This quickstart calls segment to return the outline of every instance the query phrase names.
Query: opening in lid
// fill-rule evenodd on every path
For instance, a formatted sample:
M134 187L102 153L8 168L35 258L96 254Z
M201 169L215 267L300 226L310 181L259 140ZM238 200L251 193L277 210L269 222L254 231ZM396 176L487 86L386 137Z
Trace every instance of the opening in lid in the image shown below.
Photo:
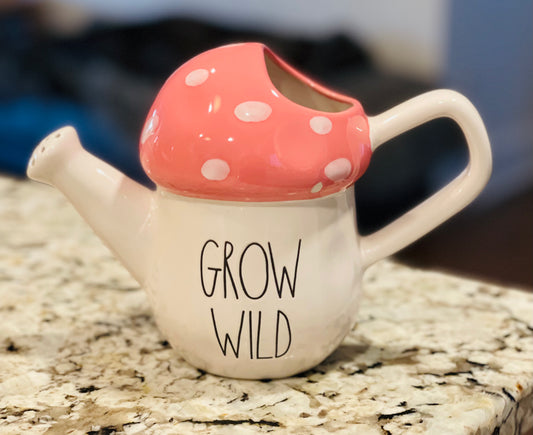
M272 83L280 93L293 102L300 105L316 110L326 112L340 112L349 109L353 104L333 97L311 86L288 70L268 49L264 49L264 54L266 69Z

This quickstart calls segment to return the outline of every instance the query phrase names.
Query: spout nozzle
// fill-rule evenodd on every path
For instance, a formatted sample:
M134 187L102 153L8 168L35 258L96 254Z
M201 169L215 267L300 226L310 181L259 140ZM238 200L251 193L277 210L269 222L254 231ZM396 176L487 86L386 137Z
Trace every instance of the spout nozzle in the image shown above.
M104 161L84 150L73 127L67 126L54 132L41 141L32 154L27 169L28 178L51 185L59 189L96 233L119 258L137 280L141 283L145 281L146 255L150 248L152 226L146 223L151 216L152 198L152 191L133 181Z
M52 184L54 175L76 152L82 149L82 147L75 129L70 126L66 126L52 133L42 140L33 152L28 164L26 173L30 179L48 184Z

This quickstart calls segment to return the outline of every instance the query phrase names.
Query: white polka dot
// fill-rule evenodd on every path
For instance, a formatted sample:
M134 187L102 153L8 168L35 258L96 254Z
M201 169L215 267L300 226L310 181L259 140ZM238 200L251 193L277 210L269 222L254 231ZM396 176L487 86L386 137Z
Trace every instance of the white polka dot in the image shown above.
M342 180L346 178L350 175L352 168L351 164L349 160L345 158L340 158L331 162L325 167L324 172L327 178L333 181L338 181Z
M248 101L239 104L235 108L234 113L237 118L242 121L247 122L260 122L265 120L269 117L272 112L271 106L266 103L257 101Z
M159 124L159 118L157 113L155 110L150 118L146 123L145 127L142 133L141 139L141 143L144 144L150 135L152 135Z
M330 119L326 117L322 116L314 116L309 122L311 129L316 133L320 135L324 135L329 133L332 128L332 123Z
M188 74L185 79L185 84L188 86L196 86L200 85L206 81L209 75L209 71L205 69L196 69Z
M311 190L311 193L317 193L321 191L323 187L323 184L320 182L319 182L313 186Z
M204 177L209 180L216 181L220 181L225 179L228 175L230 171L229 165L224 160L218 159L209 159L202 165L201 172Z

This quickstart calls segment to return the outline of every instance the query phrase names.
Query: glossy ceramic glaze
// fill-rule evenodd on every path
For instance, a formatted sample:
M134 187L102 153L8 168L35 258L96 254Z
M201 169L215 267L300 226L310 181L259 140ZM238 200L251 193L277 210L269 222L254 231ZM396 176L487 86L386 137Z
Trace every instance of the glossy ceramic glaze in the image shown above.
M83 149L73 127L66 127L48 136L36 147L28 166L29 178L57 186L147 291L159 326L174 347L189 363L210 372L227 376L258 379L288 376L311 367L329 355L355 323L362 275L368 265L403 248L466 206L485 186L491 171L490 146L483 122L469 100L454 91L442 90L426 93L374 117L366 118L356 100L336 94L309 81L258 44L242 44L211 51L190 61L170 78L151 109L141 137L141 159L150 177L159 184L156 192L146 189ZM467 168L446 186L418 206L379 231L362 238L357 232L353 183L367 167L370 151L393 137L424 122L442 116L453 118L464 132L470 157ZM231 53L232 63L219 53Z
M362 269L355 219L353 188L334 195L312 201L237 203L189 198L161 190L156 193L157 210L154 225L165 230L156 232L145 285L149 293L157 322L166 337L185 359L195 366L212 373L228 376L248 378L271 378L291 375L316 365L333 351L354 324L359 300ZM176 219L190 224L176 226Z
M371 154L368 121L358 101L331 91L300 74L261 44L247 43L226 46L208 51L185 63L167 80L152 106L141 136L140 146L141 162L149 177L157 184L182 195L223 200L248 201L277 201L316 198L337 192L351 185L367 168Z

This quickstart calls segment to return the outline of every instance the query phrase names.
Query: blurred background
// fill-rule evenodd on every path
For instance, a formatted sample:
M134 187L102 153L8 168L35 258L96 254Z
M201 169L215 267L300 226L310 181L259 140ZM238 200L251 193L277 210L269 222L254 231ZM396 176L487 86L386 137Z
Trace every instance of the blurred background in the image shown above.
M75 125L86 148L146 185L150 184L138 162L138 139L146 114L162 83L182 62L207 49L235 41L262 41L298 68L332 88L358 98L371 116L422 92L441 87L454 88L465 95L476 105L486 124L493 147L494 174L483 194L467 209L398 255L400 261L416 266L429 267L507 285L533 288L533 25L533 2L513 2L512 6L501 1L405 0L398 4L382 0L291 0L162 0L138 1L114 0L30 1L0 0L0 174L23 177L27 160L34 146L50 131L66 124ZM467 151L461 132L450 120L435 120L391 141L376 152L366 175L356 183L359 223L363 235L388 223L455 177L467 163Z

